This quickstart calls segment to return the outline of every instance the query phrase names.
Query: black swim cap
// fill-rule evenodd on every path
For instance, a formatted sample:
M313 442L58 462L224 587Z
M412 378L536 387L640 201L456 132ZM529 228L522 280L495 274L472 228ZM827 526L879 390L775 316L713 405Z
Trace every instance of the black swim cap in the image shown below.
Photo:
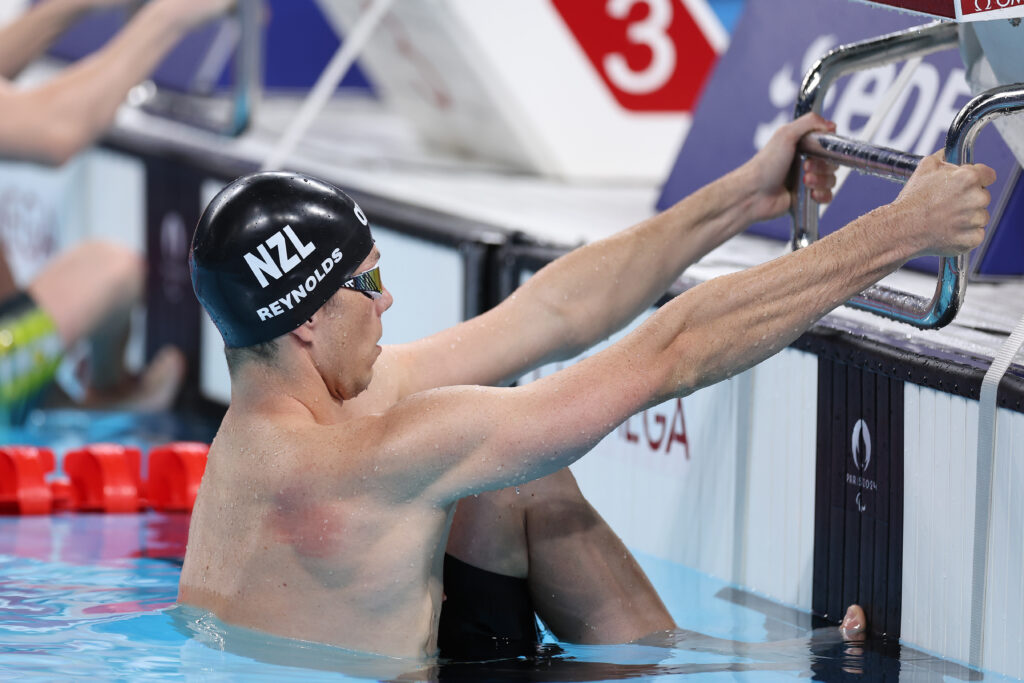
M189 261L194 292L222 334L227 348L248 346L268 341L297 328L317 311L355 272L372 250L373 244L366 215L346 193L323 181L297 173L269 172L245 176L230 183L209 203L198 224L190 248Z

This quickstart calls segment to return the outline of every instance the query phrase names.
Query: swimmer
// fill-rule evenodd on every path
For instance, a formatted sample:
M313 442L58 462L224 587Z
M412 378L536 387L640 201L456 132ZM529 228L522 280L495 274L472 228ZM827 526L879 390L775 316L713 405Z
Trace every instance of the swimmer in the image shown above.
M234 0L154 0L145 4L107 45L35 87L21 88L10 81L72 23L90 10L130 4L130 0L42 0L0 30L0 154L0 158L60 165L91 144L108 128L130 88L144 79L188 32L228 9ZM115 320L127 321L127 310L138 300L145 277L143 260L136 254L114 243L92 241L74 246L48 264L23 288L17 285L0 244L0 422L19 422L51 382L65 351L84 338L105 331ZM90 407L120 407L158 409L169 407L184 376L184 355L170 347L161 350L139 378L127 378L117 357L109 368L96 367L96 380L84 398ZM122 351L127 322L114 336L112 356Z
M813 113L782 127L752 160L660 214L610 238L577 249L541 270L506 301L482 315L417 343L381 348L382 317L393 301L383 282L367 217L352 199L327 183L294 173L264 173L238 179L211 200L197 228L189 257L195 293L223 335L232 384L231 404L213 443L195 507L179 589L179 602L206 610L228 624L365 652L422 660L436 654L444 555L456 502L472 494L519 484L559 472L636 411L728 378L781 350L826 313L916 255L962 253L979 244L987 221L991 168L945 164L938 155L926 158L895 200L808 247L765 264L703 283L668 302L623 340L575 365L524 386L502 388L533 367L575 354L652 305L689 263L752 223L786 212L791 198L784 184L799 138L809 131L830 131L831 125ZM830 199L835 168L813 161L803 170L819 200Z

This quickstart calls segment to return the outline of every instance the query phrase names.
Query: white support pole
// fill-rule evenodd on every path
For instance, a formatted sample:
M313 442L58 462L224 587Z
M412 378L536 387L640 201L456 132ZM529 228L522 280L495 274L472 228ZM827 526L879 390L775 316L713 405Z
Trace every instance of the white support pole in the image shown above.
M393 0L372 0L372 4L367 8L355 23L351 31L344 39L342 44L323 71L293 120L261 166L261 170L279 170L290 156L305 133L326 104L365 46L377 26L392 4Z

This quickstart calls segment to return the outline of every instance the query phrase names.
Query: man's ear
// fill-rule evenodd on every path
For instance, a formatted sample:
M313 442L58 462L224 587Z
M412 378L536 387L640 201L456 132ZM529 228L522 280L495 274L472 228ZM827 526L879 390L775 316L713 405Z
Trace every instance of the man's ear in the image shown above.
M296 337L301 342L307 345L312 343L312 335L317 323L316 322L317 313L313 313L315 314L290 333Z

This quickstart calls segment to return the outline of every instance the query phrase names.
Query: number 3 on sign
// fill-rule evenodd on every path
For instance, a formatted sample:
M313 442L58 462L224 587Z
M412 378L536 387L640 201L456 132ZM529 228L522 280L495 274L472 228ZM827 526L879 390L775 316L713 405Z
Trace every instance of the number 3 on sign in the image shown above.
M677 60L676 48L668 32L673 20L673 0L608 0L606 6L607 15L616 20L626 20L636 4L647 5L648 11L646 16L629 24L626 37L632 42L649 48L652 56L648 65L638 71L631 68L625 56L619 52L613 52L604 56L603 65L607 77L617 88L634 95L643 95L658 91L668 83L675 71Z
M609 93L623 109L633 112L681 112L691 110L699 95L701 87L717 57L717 53L689 10L687 0L607 0L585 2L581 0L550 0Z

